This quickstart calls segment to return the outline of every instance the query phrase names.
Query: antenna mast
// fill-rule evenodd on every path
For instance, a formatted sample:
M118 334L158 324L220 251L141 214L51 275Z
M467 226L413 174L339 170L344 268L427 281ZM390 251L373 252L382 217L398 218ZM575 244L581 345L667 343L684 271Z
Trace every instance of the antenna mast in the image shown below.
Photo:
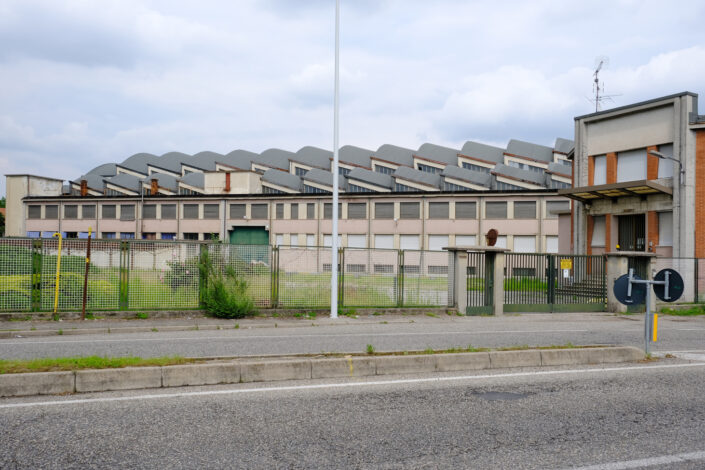
M599 76L600 71L609 65L609 58L605 56L602 56L595 59L595 70L593 74L593 87L594 99L587 99L590 101L595 103L595 112L600 112L602 107L601 104L605 101L613 101L612 96L620 96L618 95L604 95L604 82L600 83Z

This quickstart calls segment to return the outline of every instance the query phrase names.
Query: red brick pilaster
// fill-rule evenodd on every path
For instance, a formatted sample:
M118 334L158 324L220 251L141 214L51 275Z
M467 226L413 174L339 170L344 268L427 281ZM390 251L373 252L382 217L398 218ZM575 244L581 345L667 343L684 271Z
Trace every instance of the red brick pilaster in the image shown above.
M611 229L612 215L606 213L605 218L605 251L609 252L616 251L612 244L611 233Z
M613 152L606 154L606 184L617 183L617 154Z
M702 228L705 221L705 184L700 183L695 185L695 217L694 226L696 227L695 234L695 257L700 258L705 258L705 232ZM705 130L698 130L696 134L696 146L695 181L701 182L705 180ZM674 220L673 223L676 224L680 221ZM681 226L681 231L685 228Z
M659 147L655 146L647 147L647 180L653 180L658 178L659 158L653 155L649 154L649 151L657 151Z
M591 256L592 252L592 241L593 235L594 221L593 216L588 215L586 216L587 220L587 239L586 254Z
M594 184L595 161L595 156L589 156L588 159L588 186L593 186Z
M649 211L647 214L648 236L647 239L647 251L655 251L655 249L659 243L659 237L658 214L656 211Z

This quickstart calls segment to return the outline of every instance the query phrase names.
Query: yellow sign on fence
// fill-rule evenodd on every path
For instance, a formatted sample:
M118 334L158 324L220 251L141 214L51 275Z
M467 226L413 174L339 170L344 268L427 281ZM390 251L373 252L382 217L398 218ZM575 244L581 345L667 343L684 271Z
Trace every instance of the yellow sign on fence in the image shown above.
M560 263L562 271L563 270L568 270L572 269L572 259L561 259Z

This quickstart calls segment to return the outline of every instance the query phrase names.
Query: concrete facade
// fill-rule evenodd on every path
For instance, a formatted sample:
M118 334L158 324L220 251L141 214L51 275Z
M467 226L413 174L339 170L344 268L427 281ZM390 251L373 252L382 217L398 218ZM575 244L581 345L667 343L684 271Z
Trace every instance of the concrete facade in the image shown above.
M697 94L685 92L575 118L575 148L573 158L573 188L559 190L559 194L568 196L580 202L573 205L571 235L572 252L580 254L601 254L620 250L641 251L667 257L705 257L705 236L698 234L697 227L705 222L705 203L705 192L696 185L705 175L705 150L701 148L705 141L705 119L697 114ZM652 151L658 152L675 160L658 158ZM627 247L624 240L631 237L635 243ZM681 165L683 170L682 183L680 173Z

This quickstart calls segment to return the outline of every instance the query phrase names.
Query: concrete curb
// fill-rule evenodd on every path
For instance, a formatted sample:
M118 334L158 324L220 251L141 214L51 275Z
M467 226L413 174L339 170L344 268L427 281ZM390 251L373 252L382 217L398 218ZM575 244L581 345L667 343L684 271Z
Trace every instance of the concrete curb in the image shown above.
M589 348L481 352L375 356L352 356L328 358L315 358L237 359L200 364L157 367L131 367L118 369L84 370L72 372L49 372L0 375L0 397L73 393L205 385L331 378L377 376L385 375L511 368L632 362L644 359L644 351L634 347L601 347Z

